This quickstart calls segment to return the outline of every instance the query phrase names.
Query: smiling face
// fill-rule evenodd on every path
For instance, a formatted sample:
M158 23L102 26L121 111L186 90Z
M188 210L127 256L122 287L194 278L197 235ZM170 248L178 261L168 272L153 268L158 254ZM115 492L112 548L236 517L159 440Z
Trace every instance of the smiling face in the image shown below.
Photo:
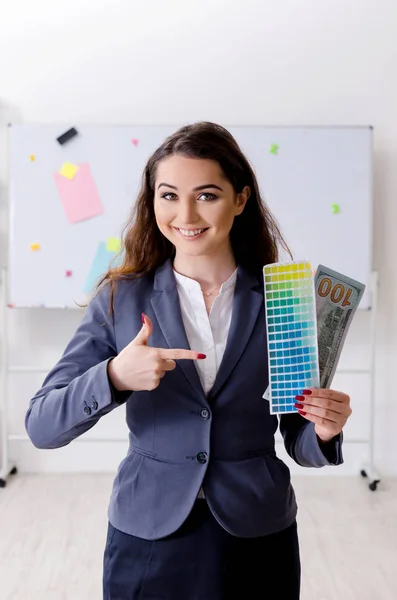
M243 211L250 192L247 186L239 195L234 191L233 187L223 174L219 164L213 160L189 158L179 155L173 155L160 162L157 168L155 185L154 208L157 225L162 233L176 248L176 254L190 256L220 256L224 253L230 254L231 248L229 235L235 217Z

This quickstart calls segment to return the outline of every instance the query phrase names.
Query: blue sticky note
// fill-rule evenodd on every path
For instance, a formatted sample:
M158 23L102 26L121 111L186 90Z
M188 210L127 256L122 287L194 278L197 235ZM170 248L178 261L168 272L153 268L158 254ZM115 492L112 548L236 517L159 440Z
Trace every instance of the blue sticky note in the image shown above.
M117 252L112 252L107 250L107 242L101 242L98 246L97 251L92 264L91 269L86 282L84 289L84 293L92 293L94 289L98 283L100 278L106 273L110 265L111 260L116 256Z

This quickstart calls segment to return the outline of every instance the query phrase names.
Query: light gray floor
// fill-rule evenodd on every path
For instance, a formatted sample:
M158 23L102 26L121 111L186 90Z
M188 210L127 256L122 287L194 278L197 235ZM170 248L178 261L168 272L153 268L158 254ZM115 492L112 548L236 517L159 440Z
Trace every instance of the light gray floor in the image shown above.
M50 475L28 476L16 475L5 489L0 489L0 600L101 600L101 582L102 558L107 521L106 512L112 480L110 475ZM385 480L377 492L370 492L361 478L307 478L294 478L294 484L299 504L299 525L303 574L302 589L302 600L397 600L397 479Z

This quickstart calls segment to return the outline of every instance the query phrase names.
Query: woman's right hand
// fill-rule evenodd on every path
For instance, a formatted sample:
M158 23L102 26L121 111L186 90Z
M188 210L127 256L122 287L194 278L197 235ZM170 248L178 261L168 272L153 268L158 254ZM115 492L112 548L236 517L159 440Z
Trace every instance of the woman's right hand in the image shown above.
M168 372L176 368L175 360L184 359L192 360L205 359L205 355L194 351L183 349L169 349L155 348L147 346L149 338L152 333L152 324L150 318L142 314L143 324L142 328L134 340L127 346L113 359L108 362L108 375L115 388L120 391L151 391L158 387L161 378Z

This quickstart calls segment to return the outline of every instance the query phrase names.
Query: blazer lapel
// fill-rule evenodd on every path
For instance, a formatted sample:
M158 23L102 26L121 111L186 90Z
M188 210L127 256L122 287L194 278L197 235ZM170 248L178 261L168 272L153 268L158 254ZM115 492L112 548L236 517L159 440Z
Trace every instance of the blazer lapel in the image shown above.
M154 293L151 299L151 304L157 320L167 344L172 349L190 349L183 322L180 306L179 297L171 263L169 260L156 270L154 281ZM201 399L205 398L205 394L195 365L193 360L181 360L176 363L182 371L187 379Z
M214 385L210 392L210 396L214 397L219 391L224 384L240 358L250 338L261 309L264 310L263 295L263 290L260 284L256 278L241 267L238 267L237 278L233 303L232 316L227 342L223 358L220 365Z

